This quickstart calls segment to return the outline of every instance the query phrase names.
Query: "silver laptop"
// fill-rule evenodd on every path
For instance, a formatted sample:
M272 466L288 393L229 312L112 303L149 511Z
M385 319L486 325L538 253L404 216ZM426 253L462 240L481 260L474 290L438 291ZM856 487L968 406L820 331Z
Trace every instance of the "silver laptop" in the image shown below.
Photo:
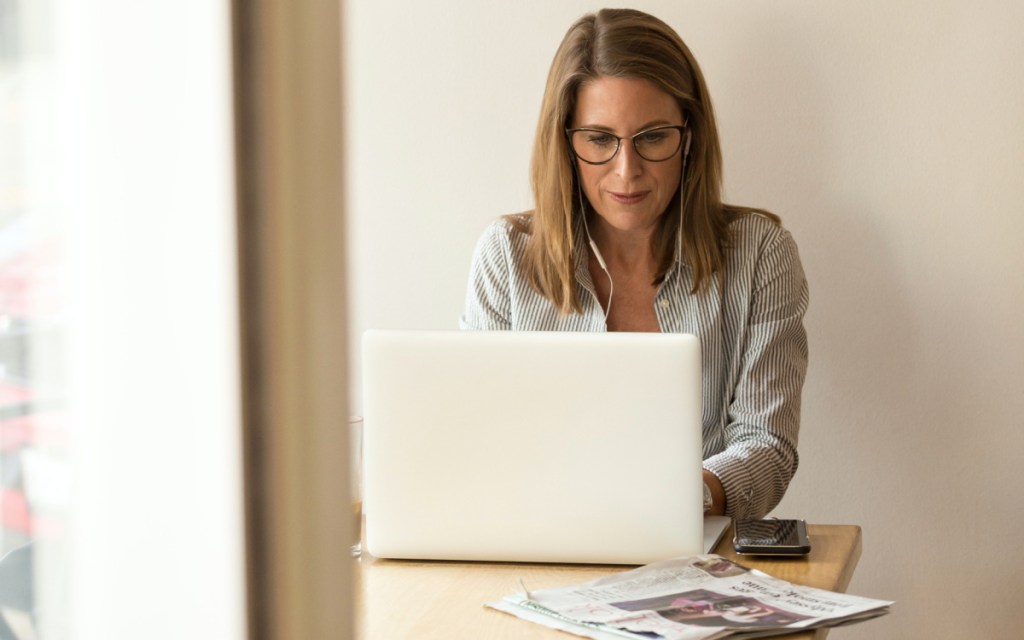
M636 564L705 552L701 467L700 349L698 339L691 335L424 331L369 331L363 339L365 551L378 558Z

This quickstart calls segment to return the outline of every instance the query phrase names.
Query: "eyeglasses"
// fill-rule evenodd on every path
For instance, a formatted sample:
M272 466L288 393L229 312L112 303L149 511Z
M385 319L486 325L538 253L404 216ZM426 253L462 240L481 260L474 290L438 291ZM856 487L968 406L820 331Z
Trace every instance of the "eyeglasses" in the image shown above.
M645 160L653 162L663 162L674 156L679 150L682 144L685 125L665 125L651 128L627 137L620 137L604 130L584 128L570 129L566 130L570 145L577 158L589 164L596 165L604 164L612 160L620 150L622 139L630 139L638 155Z

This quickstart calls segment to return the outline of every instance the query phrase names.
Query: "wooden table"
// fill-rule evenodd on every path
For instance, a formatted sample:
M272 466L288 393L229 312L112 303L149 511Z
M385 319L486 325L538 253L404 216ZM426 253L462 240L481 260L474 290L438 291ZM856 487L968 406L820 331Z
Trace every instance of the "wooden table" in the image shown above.
M576 637L482 606L521 589L520 580L531 590L571 585L634 567L612 566L381 560L365 554L354 562L357 626L357 638L368 640L393 639L538 639L567 640ZM813 552L805 559L758 559L748 556L738 557L731 549L732 533L728 531L715 552L789 582L841 592L847 588L861 553L861 529L853 525L808 525ZM810 632L780 636L789 640L823 638L826 633L822 630L816 635Z

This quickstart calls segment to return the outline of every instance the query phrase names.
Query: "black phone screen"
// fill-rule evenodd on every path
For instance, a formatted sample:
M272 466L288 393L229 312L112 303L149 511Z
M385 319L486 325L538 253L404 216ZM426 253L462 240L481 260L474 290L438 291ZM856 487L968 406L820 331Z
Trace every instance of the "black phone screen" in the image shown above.
M735 547L739 553L760 553L801 555L809 552L810 547L806 532L806 526L804 520L754 519L736 520Z

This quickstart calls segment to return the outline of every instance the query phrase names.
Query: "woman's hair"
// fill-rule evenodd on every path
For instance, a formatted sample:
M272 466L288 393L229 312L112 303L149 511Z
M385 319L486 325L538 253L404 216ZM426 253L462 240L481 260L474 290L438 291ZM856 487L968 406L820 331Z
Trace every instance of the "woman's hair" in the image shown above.
M688 159L685 165L685 205L682 215L662 215L651 244L658 266L654 284L662 282L675 261L676 238L681 236L682 253L694 276L694 292L707 289L713 275L724 270L724 250L730 239L727 225L738 216L754 212L779 220L765 211L724 205L721 200L722 160L716 124L706 84L693 56L676 31L657 18L631 9L606 9L582 17L570 27L556 53L547 80L535 139L530 176L536 210L529 218L510 218L512 224L531 234L526 257L527 273L532 286L565 314L583 310L575 288L573 252L586 249L575 246L574 221L585 214L577 198L577 174L565 131L574 115L579 87L602 76L645 79L676 99L692 137ZM669 204L668 211L680 211L679 191Z

